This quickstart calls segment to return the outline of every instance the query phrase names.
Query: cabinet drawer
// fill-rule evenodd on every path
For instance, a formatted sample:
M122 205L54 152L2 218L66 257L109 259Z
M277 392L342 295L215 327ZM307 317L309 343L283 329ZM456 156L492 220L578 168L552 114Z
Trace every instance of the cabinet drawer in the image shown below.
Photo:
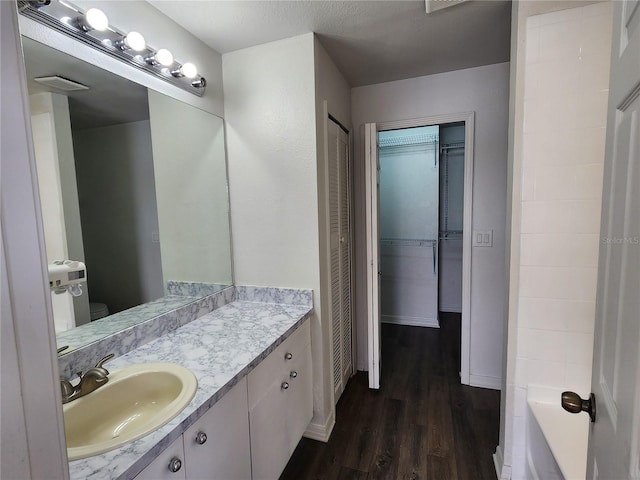
M289 372L292 366L300 354L310 343L310 321L308 319L280 345L252 371L248 374L248 389L249 409L252 409L268 391L272 383L277 379L281 382L288 380ZM287 353L290 353L292 358L290 360L286 358Z

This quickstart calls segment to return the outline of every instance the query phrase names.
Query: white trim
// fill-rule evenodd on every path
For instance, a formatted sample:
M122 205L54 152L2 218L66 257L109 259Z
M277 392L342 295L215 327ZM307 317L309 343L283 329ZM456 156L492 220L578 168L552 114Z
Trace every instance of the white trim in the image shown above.
M367 253L367 281L368 321L367 335L368 345L369 388L380 389L380 340L379 323L380 319L379 282L379 249L378 226L378 200L377 169L378 165L377 156L377 128L375 122L364 125L363 145L364 149L366 185L366 231Z
M412 317L408 316L394 315L381 315L381 319L382 323L411 326L434 328L440 328L440 326L437 318Z
M1 67L2 71L2 114L0 155L2 159L1 214L2 254L6 269L8 290L11 306L11 317L1 322L13 321L18 371L10 373L20 378L23 411L2 412L3 415L24 415L24 421L31 478L51 478L68 479L69 475L61 403L53 317L47 278L45 247L31 128L24 64L18 27L18 16L15 2L0 2L0 13L2 45ZM3 459L3 471L5 461L10 462L17 459Z
M471 284L473 219L472 215L473 197L473 177L475 122L475 111L410 119L378 123L378 131L405 128L445 124L459 122L465 122L465 149L464 192L463 243L462 292L461 340L461 383L471 385L470 362L471 316ZM370 188L370 178L366 177L367 188Z
M332 409L329 416L327 418L325 424L311 423L308 426L303 435L306 438L319 441L326 443L329 439L335 425L335 409Z
M474 387L489 388L487 389L501 390L502 386L502 379L499 377L487 376L471 374L470 377L469 385Z
M439 312L448 313L457 313L461 314L462 313L462 309L461 304L446 304L440 303L439 308Z
M463 243L463 263L461 337L461 384L471 384L470 372L471 314L471 292L472 254L473 220L472 214L473 200L473 175L475 126L474 121L474 112L469 112L465 121L465 150L464 195ZM501 380L498 380L498 389L501 389Z
M496 477L499 479L507 479L510 477L503 477L504 457L502 447L498 445L494 454L492 455L494 466L496 473Z

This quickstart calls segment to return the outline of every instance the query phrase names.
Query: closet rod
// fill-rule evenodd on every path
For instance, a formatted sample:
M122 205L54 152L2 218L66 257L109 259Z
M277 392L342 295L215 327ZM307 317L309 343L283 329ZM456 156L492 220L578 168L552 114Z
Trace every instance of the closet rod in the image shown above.
M466 144L462 143L452 143L450 144L441 144L440 146L440 150L445 150L459 148L464 148Z
M419 239L385 238L381 238L379 243L389 246L395 245L396 246L405 246L424 247L431 246L437 243L437 239Z

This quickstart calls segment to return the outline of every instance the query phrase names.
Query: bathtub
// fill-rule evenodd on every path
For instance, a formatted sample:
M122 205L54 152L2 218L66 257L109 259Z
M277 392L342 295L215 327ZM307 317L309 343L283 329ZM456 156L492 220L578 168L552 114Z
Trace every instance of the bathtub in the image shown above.
M526 470L527 480L584 480L586 476L589 423L589 418L587 414L571 414L562 409L560 401L562 391L543 387L529 385L527 396L528 409L527 429Z

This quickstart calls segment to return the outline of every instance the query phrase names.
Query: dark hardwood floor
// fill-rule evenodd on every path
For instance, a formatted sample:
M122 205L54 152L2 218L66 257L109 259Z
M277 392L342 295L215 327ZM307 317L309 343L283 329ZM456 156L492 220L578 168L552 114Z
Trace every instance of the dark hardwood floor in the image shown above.
M368 389L367 373L359 372L350 380L337 406L335 428L327 444L303 438L297 447L280 480L336 479L479 480L496 478L492 455L498 442L500 392L460 385L459 377L460 349L460 314L441 314L441 329L400 326L384 324L382 330L382 360L381 387L379 391Z

